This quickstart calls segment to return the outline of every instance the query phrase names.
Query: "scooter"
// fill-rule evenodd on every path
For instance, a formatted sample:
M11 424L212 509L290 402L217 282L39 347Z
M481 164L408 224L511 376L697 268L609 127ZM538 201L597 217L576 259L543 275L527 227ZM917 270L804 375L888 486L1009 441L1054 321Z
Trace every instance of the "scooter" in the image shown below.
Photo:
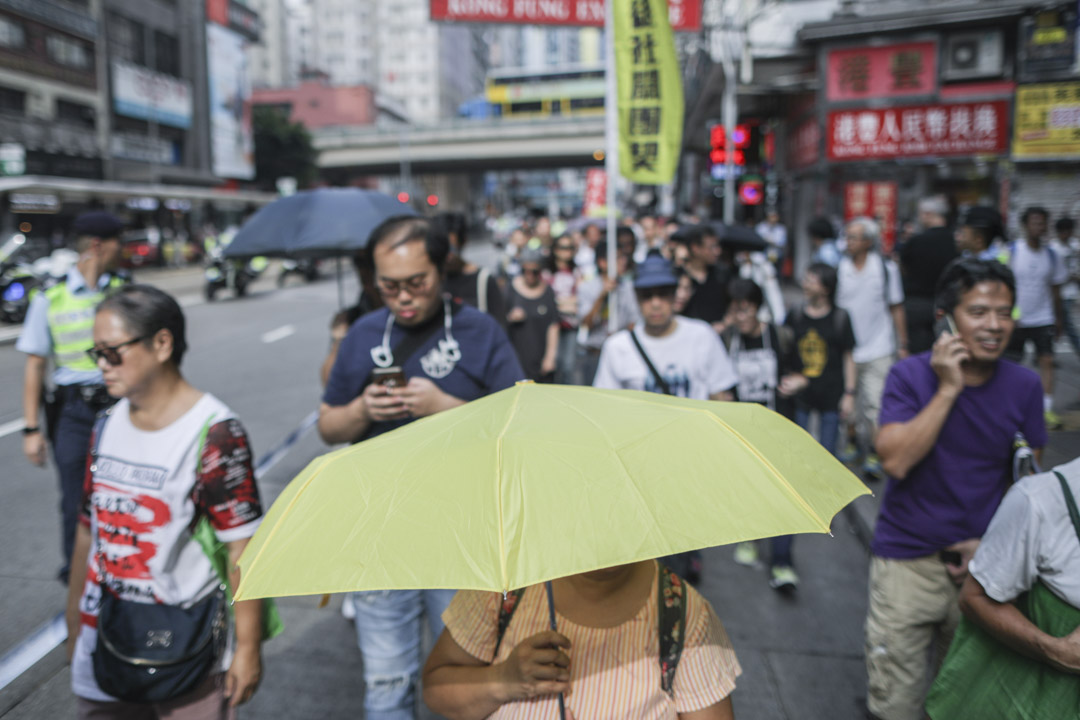
M21 323L24 319L30 303L32 290L41 285L45 278L26 257L27 240L23 234L14 234L0 248L0 321L15 324Z
M243 298L247 293L248 286L265 270L268 263L265 258L257 257L248 260L224 258L224 246L219 244L210 249L206 257L207 266L204 273L206 283L204 293L207 301L213 301L217 292L222 289L231 288L237 298Z
M308 282L314 282L320 278L318 261L312 258L303 258L297 259L287 258L282 261L277 281L278 288L283 287L286 283L288 276L293 274L298 275Z

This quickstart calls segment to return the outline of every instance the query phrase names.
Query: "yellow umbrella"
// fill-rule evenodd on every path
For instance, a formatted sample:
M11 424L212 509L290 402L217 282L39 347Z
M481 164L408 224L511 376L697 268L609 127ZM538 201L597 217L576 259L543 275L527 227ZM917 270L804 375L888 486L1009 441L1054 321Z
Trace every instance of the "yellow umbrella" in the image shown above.
M867 488L798 426L759 405L689 400L642 392L524 383L315 460L280 494L239 561L242 573L237 599L384 589L437 588L506 591L578 573L694 549L783 534L828 531L833 515Z

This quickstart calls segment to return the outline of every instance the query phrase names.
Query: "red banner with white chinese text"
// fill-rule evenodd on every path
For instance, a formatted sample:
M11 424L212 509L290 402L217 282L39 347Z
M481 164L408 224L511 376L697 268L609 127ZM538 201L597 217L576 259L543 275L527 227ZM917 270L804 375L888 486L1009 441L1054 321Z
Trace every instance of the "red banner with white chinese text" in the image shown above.
M828 160L856 160L949 155L992 155L1005 154L1009 146L1008 123L1010 106L1006 100L989 102L900 107L896 108L833 111L828 114L826 145Z
M937 44L933 41L892 45L837 49L828 52L826 97L829 102L841 102L874 98L900 97L931 94L937 87Z
M430 0L430 19L438 21L447 21L603 27L605 18L605 0ZM669 18L672 29L676 31L697 31L701 29L702 13L702 0L668 0Z

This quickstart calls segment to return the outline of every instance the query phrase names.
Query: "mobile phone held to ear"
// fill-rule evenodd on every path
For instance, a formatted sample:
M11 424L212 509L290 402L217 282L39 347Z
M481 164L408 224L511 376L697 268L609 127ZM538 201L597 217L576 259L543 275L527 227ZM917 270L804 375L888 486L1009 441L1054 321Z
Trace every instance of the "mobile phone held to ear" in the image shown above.
M938 337L946 331L955 336L959 335L955 322L951 314L945 314L935 322L935 333Z
M953 316L950 314L945 314L945 318L949 332L955 336L960 336L954 320Z
M406 377L402 368L398 366L383 368L376 368L372 370L372 381L377 384L390 388L404 387L407 383Z

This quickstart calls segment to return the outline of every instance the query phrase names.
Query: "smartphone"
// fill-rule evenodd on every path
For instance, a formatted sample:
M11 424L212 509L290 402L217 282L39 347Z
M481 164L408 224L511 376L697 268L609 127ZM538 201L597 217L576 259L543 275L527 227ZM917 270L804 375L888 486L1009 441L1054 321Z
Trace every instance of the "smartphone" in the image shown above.
M939 553L939 558L946 564L958 567L962 564L962 556L958 551L942 550Z
M945 314L945 318L949 332L955 336L960 336L958 331L954 320L951 314Z
M372 382L388 387L404 387L407 383L406 377L402 368L398 366L383 368L376 368L372 370Z
M945 314L942 318L936 321L935 326L935 335L939 336L946 331L955 336L959 335L955 322L951 314Z

